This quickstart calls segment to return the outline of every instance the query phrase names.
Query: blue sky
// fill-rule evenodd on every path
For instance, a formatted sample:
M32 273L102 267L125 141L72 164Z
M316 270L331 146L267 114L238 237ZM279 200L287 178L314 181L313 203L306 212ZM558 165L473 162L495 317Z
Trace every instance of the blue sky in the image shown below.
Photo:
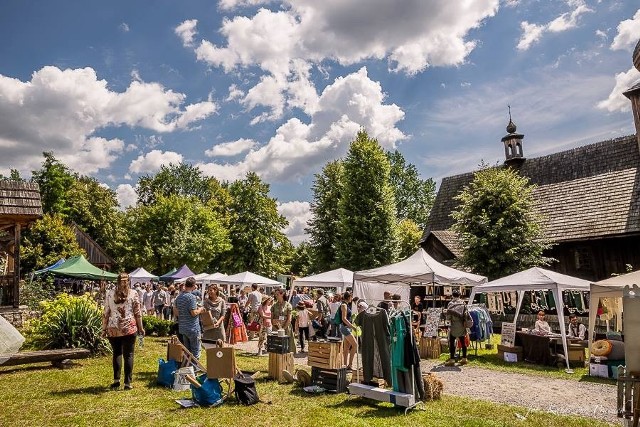
M50 151L76 171L93 176L116 191L123 209L135 201L135 184L141 175L156 172L162 164L184 161L196 164L206 173L225 181L240 178L249 170L256 171L269 185L282 213L291 221L287 233L295 244L303 239L314 175L329 161L344 156L358 129L363 127L387 149L398 149L424 176L436 179L475 169L482 160L491 164L504 159L500 139L505 133L508 104L524 140L524 156L533 157L635 132L628 102L620 93L640 78L631 63L631 52L640 36L640 9L635 1L539 0L326 0L114 1L9 1L3 2L0 23L0 131L0 174L16 167L26 176L42 162L41 152Z

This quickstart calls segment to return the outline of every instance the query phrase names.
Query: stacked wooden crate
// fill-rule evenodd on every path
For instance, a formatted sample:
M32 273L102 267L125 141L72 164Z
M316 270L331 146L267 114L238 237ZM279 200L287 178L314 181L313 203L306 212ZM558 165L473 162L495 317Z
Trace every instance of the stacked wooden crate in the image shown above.
M436 359L440 357L441 349L440 338L421 337L419 348L420 354L421 359Z
M287 371L293 375L294 369L294 361L293 354L290 350L290 336L285 336L283 337L271 334L267 336L267 351L269 356L268 373L268 377L275 379L279 382L284 382L287 380L283 375L283 371Z
M340 369L343 365L342 342L318 341L310 341L308 344L308 366L317 367L327 369Z

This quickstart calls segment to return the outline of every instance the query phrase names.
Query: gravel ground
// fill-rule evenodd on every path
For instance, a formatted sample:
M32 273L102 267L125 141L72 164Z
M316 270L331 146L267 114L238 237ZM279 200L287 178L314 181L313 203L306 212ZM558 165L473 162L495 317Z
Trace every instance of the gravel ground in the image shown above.
M422 372L433 372L444 382L444 394L455 395L524 407L533 410L545 411L560 414L585 416L613 423L621 423L616 414L616 386L612 385L578 381L574 380L499 371L470 366L458 367L445 367L440 360L422 360L421 365ZM251 353L257 353L257 339L248 342L234 345L237 349ZM294 353L295 365L307 365L307 353ZM522 416L526 417L527 413L523 411Z

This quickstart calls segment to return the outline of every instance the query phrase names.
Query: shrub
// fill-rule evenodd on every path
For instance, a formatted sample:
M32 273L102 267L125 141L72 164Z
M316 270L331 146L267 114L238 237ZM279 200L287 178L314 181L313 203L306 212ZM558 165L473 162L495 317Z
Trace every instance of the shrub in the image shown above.
M53 279L50 275L49 277L37 277L32 280L25 280L20 282L20 304L28 306L32 310L38 310L42 301L50 299L56 294L53 283Z
M168 320L160 319L154 316L142 316L143 324L145 331L146 335L169 336L174 322Z
M76 297L63 293L51 301L43 301L40 305L42 316L38 319L31 321L28 330L28 346L39 349L84 348L89 349L93 354L110 352L110 347L107 340L102 336L102 321L103 309L89 296Z

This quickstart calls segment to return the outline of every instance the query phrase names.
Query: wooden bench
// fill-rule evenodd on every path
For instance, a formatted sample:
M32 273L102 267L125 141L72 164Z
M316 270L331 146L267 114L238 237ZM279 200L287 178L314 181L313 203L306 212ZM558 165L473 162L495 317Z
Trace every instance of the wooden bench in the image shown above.
M14 366L26 364L49 362L53 364L54 366L62 368L66 364L65 361L73 359L80 359L89 357L91 353L88 349L80 348L75 349L66 349L46 350L14 353L9 355L9 359L0 365L0 367L9 366Z

